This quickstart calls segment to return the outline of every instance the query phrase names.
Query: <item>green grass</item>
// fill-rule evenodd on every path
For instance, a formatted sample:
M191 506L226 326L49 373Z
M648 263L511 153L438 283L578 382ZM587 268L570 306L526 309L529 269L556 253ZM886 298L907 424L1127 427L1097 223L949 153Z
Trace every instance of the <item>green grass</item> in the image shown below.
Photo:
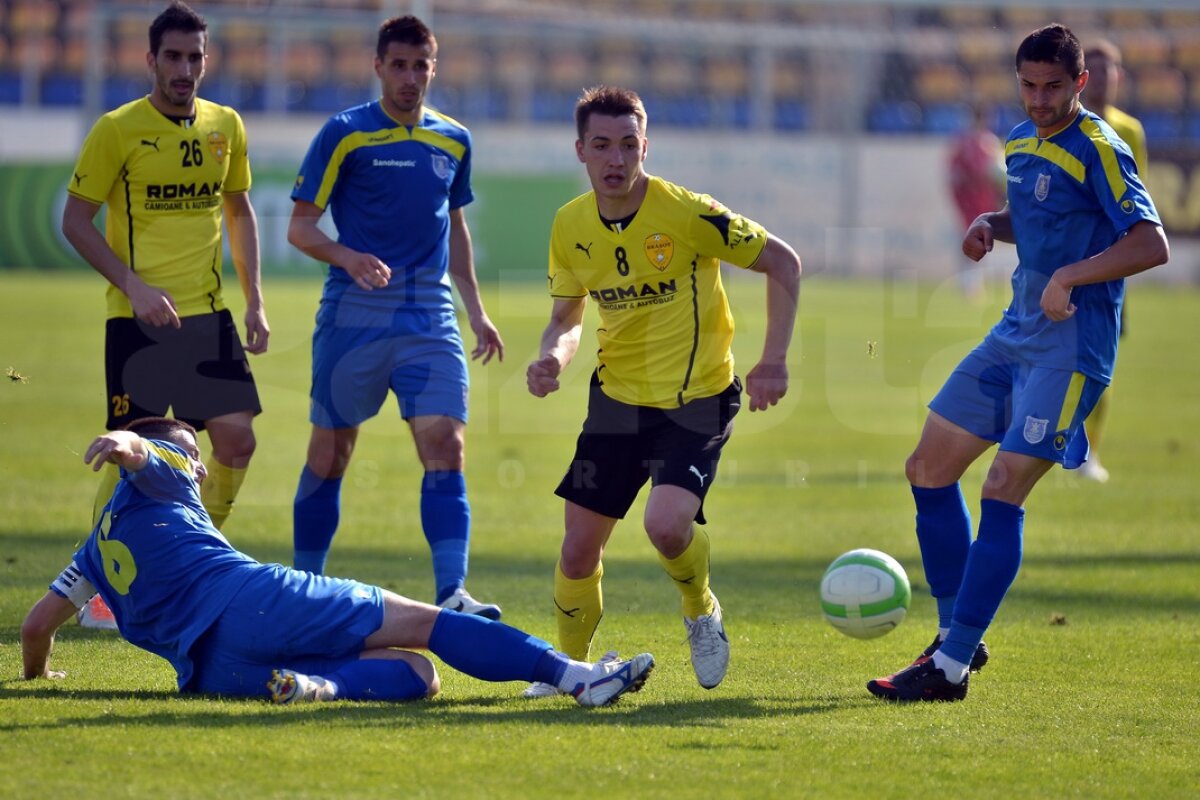
M0 312L0 368L11 366L29 379L0 385L0 752L6 796L45 797L97 786L108 797L593 797L615 791L636 797L940 797L1186 797L1200 789L1197 625L1200 621L1200 492L1200 377L1188 349L1200 336L1197 289L1135 285L1105 451L1113 481L1101 487L1053 470L1030 498L1023 569L988 636L994 657L963 704L899 707L872 701L862 683L902 665L929 642L936 616L921 571L902 463L917 438L926 403L956 361L997 317L1007 292L996 286L983 305L964 304L951 284L845 283L818 276L806 280L789 394L779 408L741 417L707 505L713 539L713 583L726 609L734 656L728 679L715 691L700 690L690 672L677 598L637 524L640 509L619 526L606 556L606 614L594 647L654 651L660 665L645 690L612 709L586 712L563 700L534 703L516 698L520 685L481 683L442 668L444 693L434 701L400 706L339 703L306 709L178 697L167 664L104 633L66 626L59 637L54 664L70 673L64 682L20 681L19 622L83 537L95 482L80 455L103 424L102 281L95 275L7 273ZM551 576L561 536L561 504L551 493L574 447L593 347L587 340L562 392L540 401L525 393L523 376L549 309L541 286L503 286L487 295L509 349L504 364L474 369L468 474L474 517L471 588L504 606L506 620L552 639ZM265 561L289 559L291 496L307 440L308 349L318 284L270 280L271 351L253 362L266 410L256 423L260 446L227 535L236 545ZM329 569L426 599L433 589L417 512L419 470L407 432L391 406L366 426L345 488L343 521ZM820 617L816 586L828 561L854 547L876 547L900 559L914 583L909 620L886 638L862 643L834 632ZM750 368L762 339L762 283L733 281L740 371ZM964 480L968 497L977 498L982 465Z

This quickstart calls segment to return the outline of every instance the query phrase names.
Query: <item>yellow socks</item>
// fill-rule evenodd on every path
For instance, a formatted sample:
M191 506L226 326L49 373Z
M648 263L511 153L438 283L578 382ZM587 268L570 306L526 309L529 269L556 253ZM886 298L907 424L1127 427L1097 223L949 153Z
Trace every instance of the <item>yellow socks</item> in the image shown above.
M108 463L101 471L99 484L93 504L91 526L93 530L99 521L104 508L111 498L120 479L120 469L115 463Z
M246 468L236 469L222 464L215 458L211 457L205 465L208 473L207 477L201 486L201 500L215 527L219 530L230 515L235 500L247 472Z
M665 570L672 578L682 597L682 609L685 616L693 619L712 613L714 608L712 595L709 589L709 556L710 548L708 534L700 527L694 527L693 539L683 553L673 559L669 559L659 553L659 559Z
M569 657L578 661L588 661L591 642L602 615L603 607L601 581L603 574L603 564L599 565L593 575L580 579L571 579L565 576L559 562L555 569L554 600L557 611L556 615L558 626L558 649Z

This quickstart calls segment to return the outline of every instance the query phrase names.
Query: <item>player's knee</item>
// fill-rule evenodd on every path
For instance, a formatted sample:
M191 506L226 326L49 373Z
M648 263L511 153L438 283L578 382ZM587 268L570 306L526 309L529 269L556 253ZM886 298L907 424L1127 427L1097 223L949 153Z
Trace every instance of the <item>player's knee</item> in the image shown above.
M690 519L681 519L674 515L661 513L647 513L644 520L645 529L649 538L658 551L668 557L675 557L685 550L690 540Z
M907 458L905 465L905 474L909 483L914 486L919 486L923 485L925 478L925 461L918 458L915 452Z
M411 653L409 658L405 659L417 676L426 686L424 697L430 698L440 693L440 678L433 663L427 658L415 653Z

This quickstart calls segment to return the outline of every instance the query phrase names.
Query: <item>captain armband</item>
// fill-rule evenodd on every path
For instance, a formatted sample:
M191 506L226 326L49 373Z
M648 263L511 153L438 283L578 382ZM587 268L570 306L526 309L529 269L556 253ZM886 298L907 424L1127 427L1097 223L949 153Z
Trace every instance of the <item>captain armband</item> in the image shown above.
M78 608L83 608L92 597L97 594L97 589L81 572L73 560L70 565L62 571L50 586L51 590L73 603Z

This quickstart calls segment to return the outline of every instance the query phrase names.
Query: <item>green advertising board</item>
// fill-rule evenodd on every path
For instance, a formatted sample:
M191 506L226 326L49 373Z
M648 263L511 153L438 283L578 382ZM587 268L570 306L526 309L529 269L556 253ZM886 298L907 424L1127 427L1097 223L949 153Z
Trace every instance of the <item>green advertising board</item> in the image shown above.
M481 280L545 279L548 235L555 210L580 191L578 175L527 175L477 174L472 178L476 199L467 209L476 258L476 268ZM72 165L61 163L34 163L26 164L0 164L0 267L53 269L87 267L61 235L60 222ZM252 198L259 221L262 262L265 275L318 274L324 269L287 244L286 233L291 207L290 192L295 173L291 170L269 167L255 170Z

